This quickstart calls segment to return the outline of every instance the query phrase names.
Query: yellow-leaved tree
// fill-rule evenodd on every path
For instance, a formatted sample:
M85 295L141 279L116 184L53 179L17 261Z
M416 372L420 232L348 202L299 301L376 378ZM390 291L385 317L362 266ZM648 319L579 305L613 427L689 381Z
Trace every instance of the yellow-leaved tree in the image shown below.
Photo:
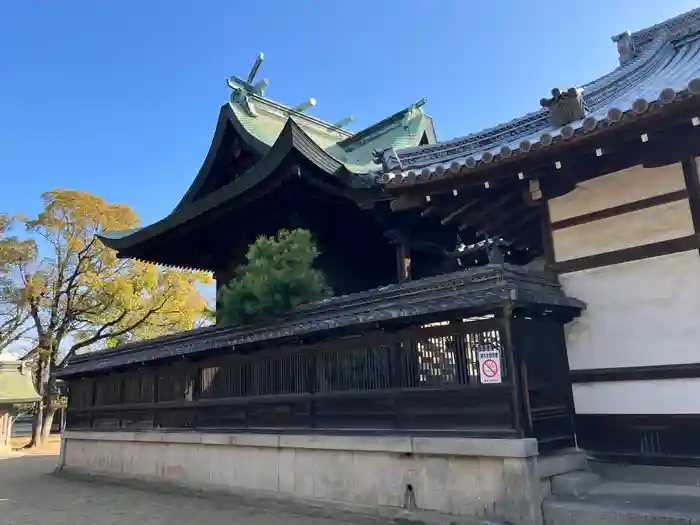
M138 216L127 205L107 203L104 199L86 192L69 190L54 190L43 195L44 207L36 218L17 217L4 219L4 233L0 238L0 278L4 286L4 299L29 317L24 327L30 326L35 342L37 384L42 400L35 414L31 445L37 446L48 438L54 414L59 406L58 393L52 373L76 352L99 347L107 347L193 328L209 308L197 285L211 283L211 278L208 273L159 268L152 264L132 260L118 259L114 251L104 246L94 235L99 232L130 229L138 225ZM10 230L14 225L13 233L25 226L21 235L9 236Z

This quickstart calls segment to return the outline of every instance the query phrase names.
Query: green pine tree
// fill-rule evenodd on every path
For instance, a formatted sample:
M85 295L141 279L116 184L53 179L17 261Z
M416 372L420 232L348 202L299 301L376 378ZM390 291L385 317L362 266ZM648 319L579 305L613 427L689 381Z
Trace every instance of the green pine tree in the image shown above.
M317 301L331 294L323 273L312 266L319 253L309 230L300 229L294 230L282 230L274 237L261 236L250 246L246 255L246 263L238 268L236 277L227 285L220 289L217 299L220 324L235 325L271 320L290 311L300 305Z

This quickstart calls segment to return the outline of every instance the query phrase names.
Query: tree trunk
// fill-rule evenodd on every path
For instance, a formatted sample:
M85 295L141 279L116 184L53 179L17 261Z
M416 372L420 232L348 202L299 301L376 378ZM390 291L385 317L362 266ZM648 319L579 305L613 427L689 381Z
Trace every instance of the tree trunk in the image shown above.
M56 405L49 405L44 411L41 433L41 444L48 444L52 427L54 416L57 411Z
M43 402L44 406L41 433L41 443L45 445L48 443L51 431L53 419L58 407L54 398L56 394L56 381L52 373L55 367L55 362L53 358L51 358L47 366L48 370L45 376Z
M42 429L44 418L43 403L43 399L38 402L32 421L32 436L30 442L26 446L26 448L32 448L41 446L42 442Z
M40 447L43 442L42 437L44 434L45 408L50 406L51 396L51 392L46 390L50 379L49 361L40 355L36 372L37 378L37 389L41 399L37 404L32 423L32 437L26 448L31 448Z

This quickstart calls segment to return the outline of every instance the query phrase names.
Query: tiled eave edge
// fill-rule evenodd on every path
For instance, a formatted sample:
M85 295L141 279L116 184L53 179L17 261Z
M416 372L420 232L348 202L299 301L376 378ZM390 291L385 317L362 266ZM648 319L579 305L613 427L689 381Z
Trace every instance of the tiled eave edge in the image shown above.
M690 81L687 88L679 92L669 88L663 89L656 100L650 101L643 99L636 99L630 108L611 108L605 118L598 120L593 117L585 118L577 130L571 124L561 128L556 136L551 133L543 133L537 142L522 141L520 147L512 150L504 146L498 154L486 152L479 157L471 156L453 160L449 163L436 163L421 169L413 169L395 173L385 173L377 180L389 189L446 179L452 176L465 175L474 172L486 170L494 166L525 159L531 156L548 151L557 147L567 147L582 142L584 139L623 128L627 125L660 115L671 106L680 105L700 96L700 76Z
M455 310L492 308L509 300L516 303L549 305L578 311L586 306L582 303L565 296L556 280L550 276L507 265L495 265L459 272L334 298L299 308L289 315L278 319L274 324L238 327L210 327L126 345L116 350L108 350L73 357L65 368L56 373L57 377L65 377L160 359L187 355L219 348L234 348L235 346L307 335L317 332L423 315L432 315Z

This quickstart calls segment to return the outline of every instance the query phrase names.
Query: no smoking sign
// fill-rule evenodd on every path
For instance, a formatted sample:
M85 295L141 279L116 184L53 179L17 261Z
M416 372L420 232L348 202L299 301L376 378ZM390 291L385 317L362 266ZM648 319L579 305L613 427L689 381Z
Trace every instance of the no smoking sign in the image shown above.
M479 366L479 372L480 382L484 384L502 383L502 378L501 367L500 348L492 343L487 343L477 345L476 349Z

